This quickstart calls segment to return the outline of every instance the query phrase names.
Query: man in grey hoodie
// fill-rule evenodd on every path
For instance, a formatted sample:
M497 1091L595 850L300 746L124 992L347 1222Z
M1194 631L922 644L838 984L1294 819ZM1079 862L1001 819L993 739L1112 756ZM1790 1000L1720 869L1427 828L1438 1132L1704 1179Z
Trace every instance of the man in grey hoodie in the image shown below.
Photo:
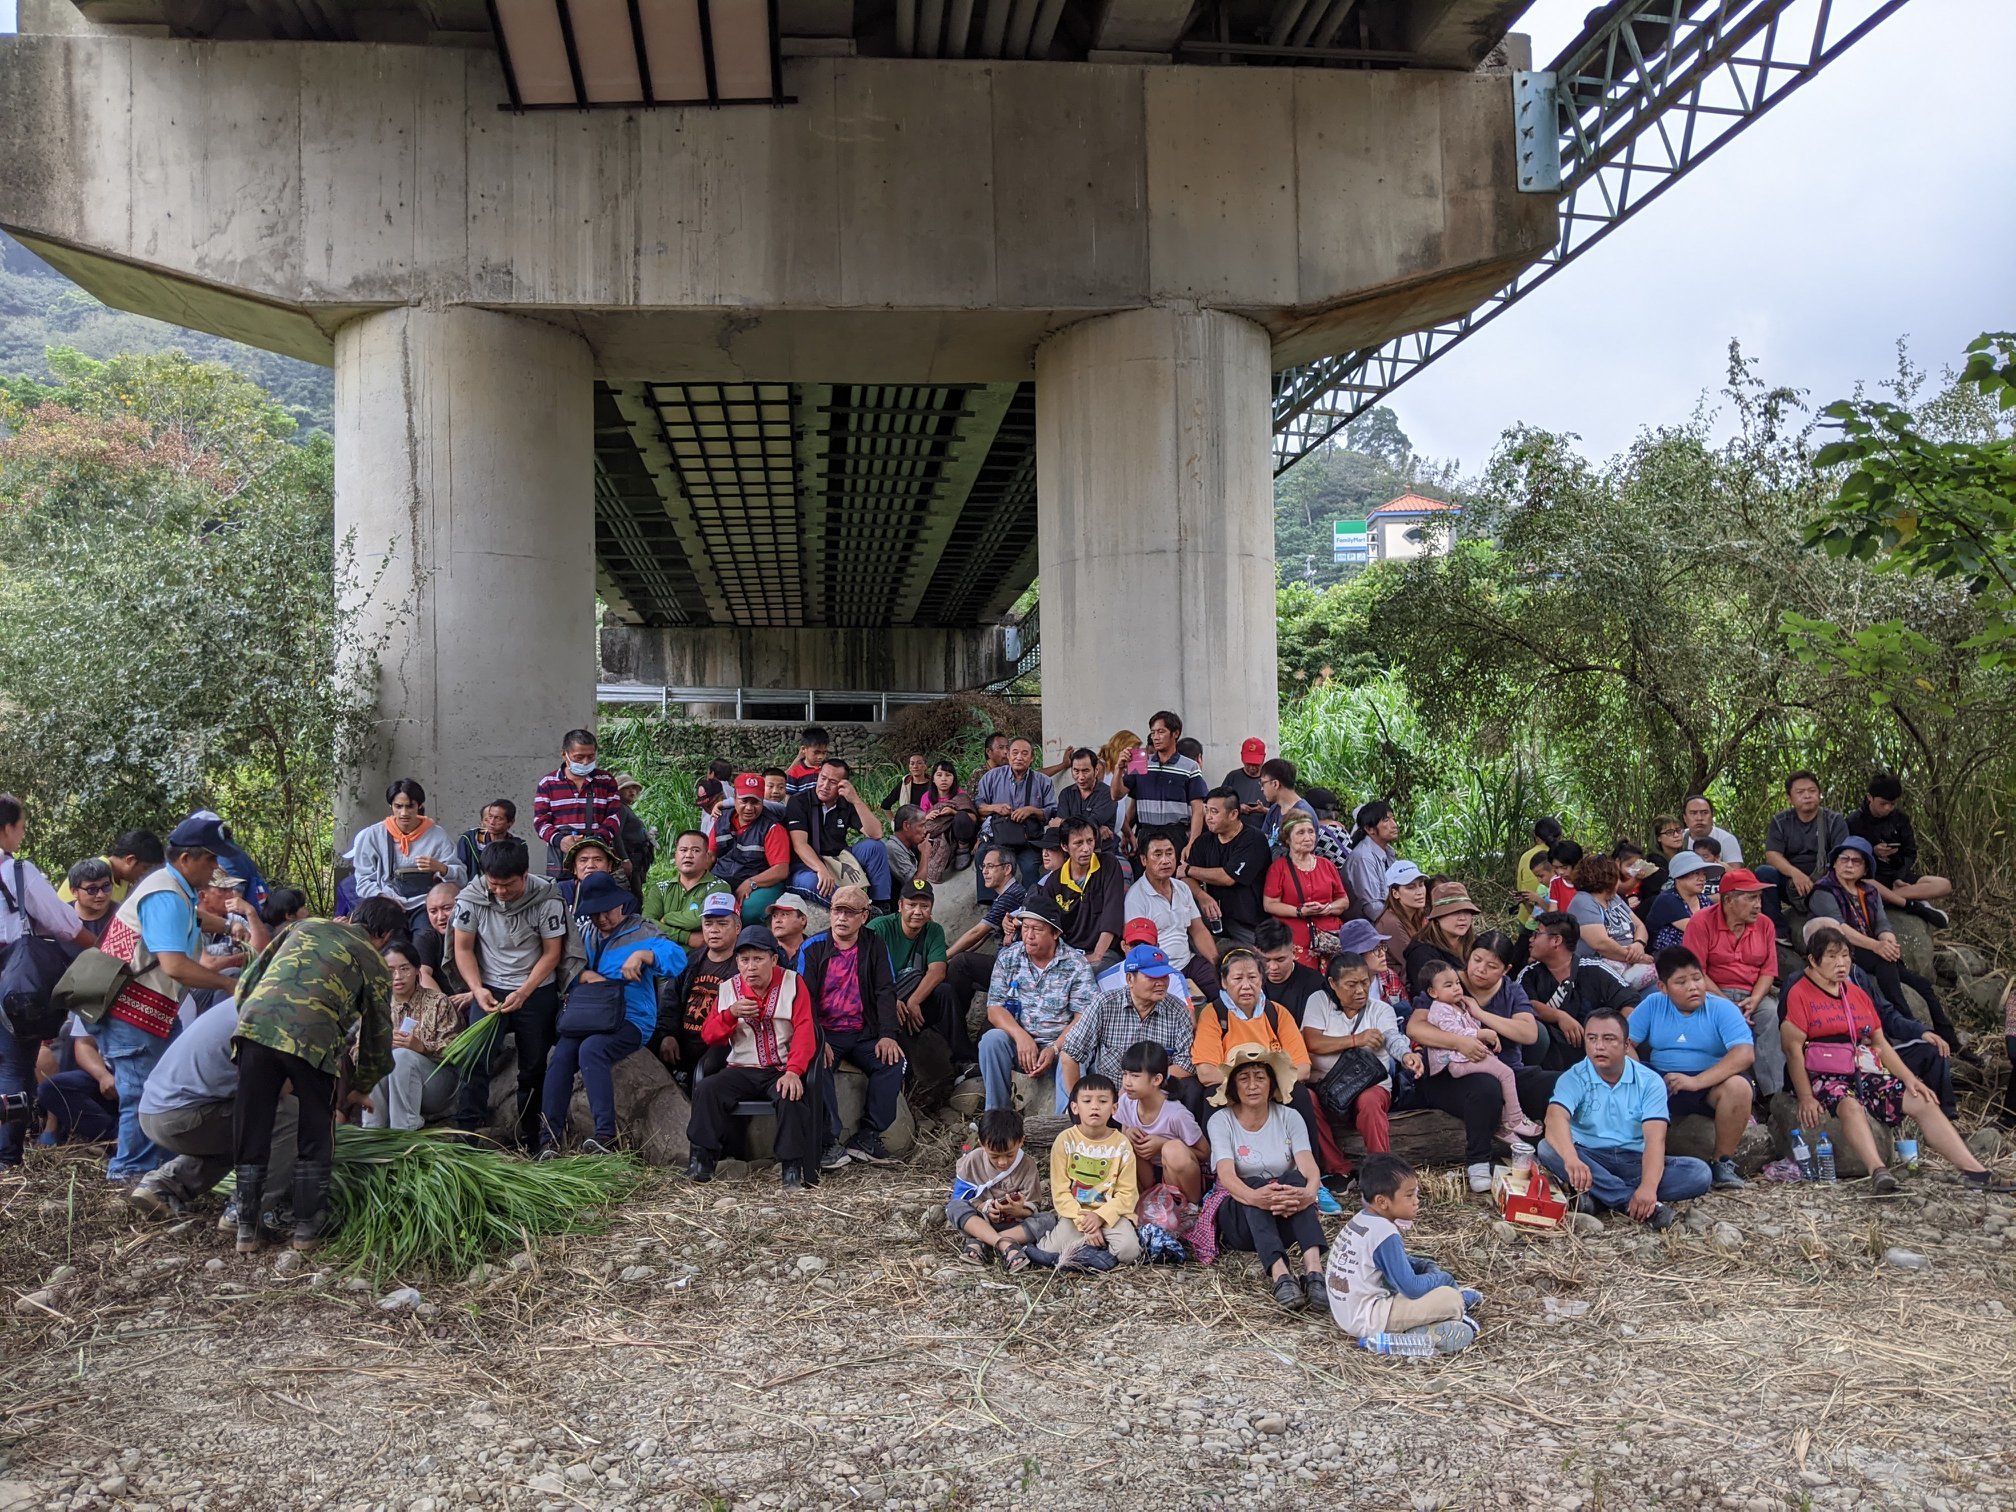
M530 875L530 855L524 842L513 837L494 842L483 851L483 874L464 887L457 898L451 924L454 956L462 979L472 986L471 1022L484 1011L502 1013L517 1050L518 1078L513 1129L516 1143L530 1147L548 1057L553 1045L562 989L581 969L585 952L556 883L546 877ZM489 1125L490 1072L487 1064L472 1067L465 1077L457 1121L463 1129L479 1130Z

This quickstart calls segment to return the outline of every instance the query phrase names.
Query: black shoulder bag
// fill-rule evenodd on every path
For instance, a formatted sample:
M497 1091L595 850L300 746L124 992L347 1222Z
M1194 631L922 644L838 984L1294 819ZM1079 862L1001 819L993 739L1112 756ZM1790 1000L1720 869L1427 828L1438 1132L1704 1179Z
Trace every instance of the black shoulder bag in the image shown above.
M590 982L577 980L567 995L556 1024L556 1034L571 1038L614 1034L621 1028L627 1017L624 999L625 981L619 977ZM605 950L635 923L633 919L630 925L605 938L599 937L589 957L589 969L595 969Z
M1315 1089L1317 1100L1326 1113L1339 1122L1349 1123L1352 1105L1363 1092L1384 1082L1388 1074L1384 1061L1370 1050L1363 1047L1353 1047L1339 1053L1336 1061ZM1367 1008L1358 1014L1348 1034L1361 1033Z

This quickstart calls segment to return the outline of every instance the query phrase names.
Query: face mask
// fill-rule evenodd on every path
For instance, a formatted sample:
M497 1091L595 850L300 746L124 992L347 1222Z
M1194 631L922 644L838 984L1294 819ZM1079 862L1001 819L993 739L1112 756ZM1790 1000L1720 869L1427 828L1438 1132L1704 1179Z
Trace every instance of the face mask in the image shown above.
M596 763L593 759L585 762L570 760L567 764L567 768L570 774L579 777L586 777L592 775L596 768Z

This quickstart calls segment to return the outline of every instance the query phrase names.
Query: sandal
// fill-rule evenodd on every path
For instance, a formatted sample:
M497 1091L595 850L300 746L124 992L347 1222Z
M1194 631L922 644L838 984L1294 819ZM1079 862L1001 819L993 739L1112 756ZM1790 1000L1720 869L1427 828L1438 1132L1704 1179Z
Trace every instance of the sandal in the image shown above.
M960 1256L961 1260L967 1263L983 1267L991 1261L994 1251L975 1237L967 1236L961 1245Z
M1019 1274L1029 1269L1032 1263L1027 1246L1008 1246L1001 1251L1005 1268L1011 1274Z

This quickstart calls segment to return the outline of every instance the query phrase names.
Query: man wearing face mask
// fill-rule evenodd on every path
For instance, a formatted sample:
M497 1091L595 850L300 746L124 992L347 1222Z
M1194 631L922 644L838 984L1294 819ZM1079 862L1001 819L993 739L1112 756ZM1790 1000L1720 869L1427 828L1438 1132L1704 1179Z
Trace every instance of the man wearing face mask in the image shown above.
M459 977L471 986L473 1011L503 1013L518 1056L518 1082L513 1131L520 1145L530 1145L559 1010L560 986L580 971L586 954L578 933L570 927L569 910L553 880L531 876L529 852L521 841L495 841L483 855L484 874L459 893L452 916L453 952ZM488 1064L478 1064L466 1073L457 1122L464 1129L479 1130L489 1123L490 1077Z
M604 841L615 856L621 857L621 797L615 776L599 767L597 740L592 730L574 728L564 736L562 766L542 778L536 786L533 813L533 832L547 844L546 874L554 879L566 875L566 857L578 839L592 835Z

